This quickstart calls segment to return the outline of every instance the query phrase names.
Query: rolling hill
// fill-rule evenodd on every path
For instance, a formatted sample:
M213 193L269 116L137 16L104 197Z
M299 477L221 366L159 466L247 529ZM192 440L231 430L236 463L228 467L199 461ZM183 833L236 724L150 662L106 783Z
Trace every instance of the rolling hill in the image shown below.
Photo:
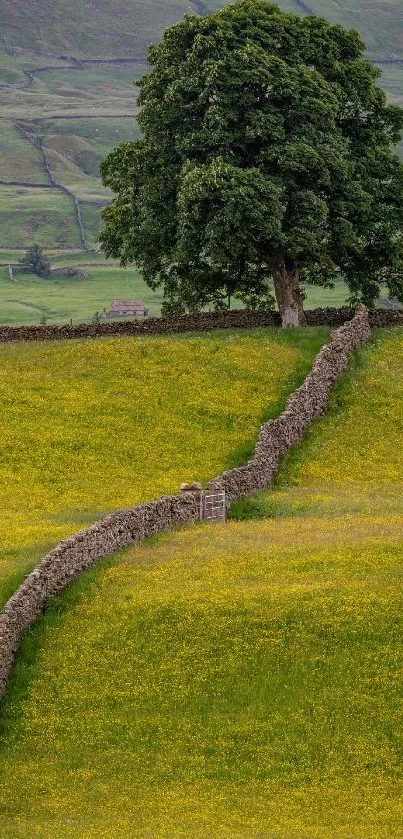
M272 490L234 506L226 525L199 525L155 538L107 559L53 600L23 642L0 719L0 834L6 839L305 839L395 839L403 834L402 781L403 622L402 617L403 329L377 331L332 393L328 416L313 425L303 443L287 456ZM247 461L263 416L278 415L289 392L299 385L329 330L307 329L135 339L119 338L53 343L0 345L0 509L0 599L2 604L49 547L106 512L176 490L182 480L207 480L223 468ZM82 263L96 240L100 208L109 198L98 177L98 162L117 141L138 136L133 79L145 72L145 45L186 12L204 12L205 4L72 1L67 12L61 1L5 0L0 8L0 234L6 263L34 238L55 251L58 264ZM301 14L313 11L360 30L372 61L386 62L383 82L391 98L403 103L403 20L398 1L280 0L281 8ZM43 282L28 276L19 288L0 268L0 302L9 305L5 318L30 320L33 311L67 318L69 294L79 312L97 308L112 274L92 265L85 301L78 282L45 289Z
M1 39L5 48L12 53L20 54L27 51L53 57L61 54L83 58L135 57L146 59L148 43L158 40L166 27L176 22L186 13L197 14L198 4L185 0L168 0L144 3L139 0L119 0L112 4L106 0L93 0L89 3L82 0L72 0L67 4L61 0L43 0L39 3L34 3L30 0L4 0L1 5L0 18Z

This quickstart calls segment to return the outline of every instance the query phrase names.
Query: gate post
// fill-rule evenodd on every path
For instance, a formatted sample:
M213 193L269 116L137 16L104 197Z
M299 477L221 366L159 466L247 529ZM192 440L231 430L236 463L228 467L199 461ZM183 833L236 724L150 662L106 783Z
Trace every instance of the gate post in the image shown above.
M195 497L197 501L199 510L199 520L207 522L225 522L226 518L226 497L224 491L205 491L200 483L194 482L189 484L183 483L180 488L180 491L186 493L192 493Z
M198 503L199 513L199 519L203 521L204 513L204 493L203 488L201 483L195 482L189 483L191 484L182 483L180 488L180 492L192 493L195 497Z

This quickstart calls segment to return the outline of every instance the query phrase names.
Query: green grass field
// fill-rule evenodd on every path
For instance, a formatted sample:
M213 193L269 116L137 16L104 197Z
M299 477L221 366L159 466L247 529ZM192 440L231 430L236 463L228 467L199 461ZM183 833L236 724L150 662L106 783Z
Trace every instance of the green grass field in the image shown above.
M107 263L102 252L93 251L87 252L80 248L71 247L67 250L64 248L59 249L55 248L46 248L45 250L47 255L51 261L53 267L69 266L86 262L97 264L108 264L112 265L113 261ZM0 248L0 265L16 264L25 255L25 250L16 248L10 249L4 248Z
M91 320L96 312L102 312L103 308L109 309L113 299L132 299L141 300L149 310L149 314L158 316L161 312L162 290L153 291L145 284L139 271L132 267L124 269L100 260L100 264L87 266L82 269L89 274L89 279L65 277L40 278L33 275L15 273L13 282L9 278L8 268L0 266L0 324L14 325L25 324L38 324L44 314L48 323L87 322ZM336 285L334 290L311 287L308 291L306 307L343 305L348 297L348 289L341 283ZM50 257L55 268L94 261L93 255L71 256L70 261L67 254L64 259ZM234 298L233 308L241 308L244 306ZM10 254L13 264L19 259L21 255ZM0 262L4 258L0 255Z
M132 268L125 269L102 264L98 266L89 266L81 269L90 275L89 279L66 277L55 277L51 279L45 279L26 274L15 274L15 281L10 281L7 269L0 269L0 323L13 325L34 323L38 324L44 314L48 323L85 322L90 321L96 312L102 312L103 308L109 309L113 299L139 299L149 308L150 315L160 315L162 294L154 292L147 287L137 270ZM67 259L64 264L68 267Z
M25 181L28 183L48 183L44 175L42 157L39 150L32 146L28 145L11 122L2 121L1 125L0 140L0 179L7 181Z
M98 158L104 158L110 149L120 142L133 140L138 138L140 134L136 119L120 119L116 117L111 120L105 119L75 119L73 114L69 119L61 119L47 120L42 124L37 122L37 133L43 139L49 138L46 142L62 143L67 154L76 155L74 144L82 140L90 144ZM134 87L130 93L130 99L129 103L130 113L134 112L133 104L136 89ZM134 71L131 76L134 78Z
M0 228L2 232L2 241L7 243L8 247L28 248L34 241L43 246L54 246L56 242L61 247L78 246L80 242L78 227L73 212L73 204L69 196L53 191L51 203L49 201L49 190L43 189L31 189L23 187L14 188L0 185Z
M354 367L333 392L329 417L315 424L306 441L286 460L275 489L254 502L265 508L263 521L231 521L223 526L198 526L156 538L107 560L54 601L24 643L5 707L0 768L3 836L8 837L144 839L394 839L403 833L401 738L402 726L402 477L403 329L376 334L371 346L357 355ZM243 370L256 370L249 353ZM245 503L237 515L255 514Z
M334 390L327 418L314 424L304 443L285 459L274 488L234 506L226 526L198 526L162 536L106 560L52 602L23 643L0 719L0 832L2 839L253 839L397 839L403 835L402 756L403 329L376 333ZM279 414L288 393L301 382L329 330L263 331L173 337L0 345L0 600L3 604L39 558L59 541L108 511L177 490L183 480L203 480L249 458L261 419ZM61 0L6 0L1 5L0 84L26 81L23 71L51 64L58 68L38 75L27 89L0 88L0 179L45 183L41 152L19 136L11 121L19 118L45 149L57 179L80 197L88 244L95 249L100 223L99 201L108 198L97 172L100 160L120 141L137 137L136 90L131 83L146 67L94 67L69 72L59 55L145 57L147 44L158 40L164 28L197 7L175 0L162 4L124 0L114 6L98 0L96 14L80 0L63 5ZM0 267L0 323L85 322L115 298L141 298L153 314L159 314L161 298L145 286L138 271L107 264L102 255L82 251L72 200L60 192L0 185L0 263L15 263L33 241L50 248L53 267L91 262L89 280L20 276L10 283L6 267ZM372 61L402 57L403 12L397 0L306 0L317 14L360 31ZM387 66L380 81L392 102L403 102L403 65ZM348 293L340 283L334 291L310 288L305 306L342 305ZM278 0L281 9L302 13L298 0Z
M393 517L403 515L403 476L402 465L403 451L401 443L403 428L403 330L397 329L386 332L376 331L371 347L358 354L355 365L334 389L326 419L312 425L306 436L303 446L293 450L285 457L274 488L263 494L235 504L231 510L235 518L308 517L320 514L326 516L346 516L346 523L356 515L367 517L380 514Z

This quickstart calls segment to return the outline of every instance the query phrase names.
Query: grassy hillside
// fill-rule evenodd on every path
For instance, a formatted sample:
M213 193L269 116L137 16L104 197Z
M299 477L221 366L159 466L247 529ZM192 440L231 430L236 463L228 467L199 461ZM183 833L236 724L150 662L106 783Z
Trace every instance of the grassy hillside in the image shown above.
M187 3L182 0L170 0L162 5L154 2L141 3L137 0L121 0L112 10L106 0L97 0L91 8L81 0L73 0L66 9L61 0L42 0L39 9L27 0L4 0L0 13L0 23L3 34L3 43L18 54L21 49L46 54L60 55L64 54L82 57L134 57L145 58L147 45L158 40L165 28L180 19L184 13L196 14L199 7L198 3ZM366 42L372 58L401 57L403 49L403 11L399 0L381 0L375 4L372 0L355 0L354 4L344 0L310 0L306 4L314 13L346 26L358 29ZM298 0L279 0L278 4L282 9L296 13L305 13ZM213 9L225 4L212 0L202 3L204 8Z
M0 507L3 511L0 521L0 601L12 591L26 566L32 566L50 546L106 512L178 490L182 480L206 480L237 457L242 461L252 446L264 412L277 409L296 382L304 376L328 331L321 329L288 334L267 330L242 333L143 339L117 338L43 344L0 344Z
M130 67L91 67L80 70L57 68L36 74L31 85L25 89L0 89L0 129L0 148L2 155L0 166L0 180L8 182L7 189L12 212L11 220L8 212L0 221L0 230L3 246L22 248L34 241L31 232L26 230L23 217L17 206L21 194L27 197L27 204L35 202L37 191L29 188L30 183L49 186L50 180L45 168L45 154L56 183L67 188L80 199L86 238L90 247L96 243L101 225L100 208L110 199L110 193L102 186L98 164L118 141L134 139L140 135L136 121L136 92L133 81L145 72L145 65L140 63ZM46 202L49 215L59 214L60 199L64 202L63 225L78 229L74 202L60 190L54 189L46 191ZM44 224L39 210L34 210L41 233L41 244L47 247L63 245L55 230ZM65 247L77 242L70 240L64 243Z
M152 2L140 3L136 0L122 0L112 8L103 0L98 0L90 6L81 0L70 3L67 10L60 0L49 0L34 5L28 0L6 0L0 7L1 46L0 51L0 180L47 184L41 151L17 134L15 120L22 122L36 142L45 148L57 182L69 188L82 200L92 202L83 208L84 224L88 245L93 245L99 233L100 215L99 200L108 200L109 194L102 186L99 175L99 162L118 141L138 136L136 117L136 92L132 82L146 71L146 48L149 43L158 41L164 29L188 13L218 8L220 2L213 0L194 4L176 0L159 5ZM368 46L369 55L374 61L403 56L403 14L397 1L373 3L363 0L352 5L343 0L312 0L308 6L330 20L358 28ZM403 102L403 65L386 66L381 83L394 101ZM0 219L0 236L3 246L24 246L26 241L23 217L15 212L12 229ZM71 55L81 59L134 58L132 66L79 64L72 61ZM55 231L45 225L42 234L43 242L48 248L60 244ZM299 0L278 0L282 10L305 14ZM75 225L74 206L72 200L65 205L65 225ZM50 214L58 203L58 191L48 191L46 195ZM1 87L7 85L26 84L25 88ZM14 201L18 186L11 187Z
M154 539L102 564L58 599L26 641L6 707L0 777L4 835L77 838L102 836L114 839L160 839L213 837L219 839L386 839L403 834L401 738L402 724L402 473L403 329L377 336L373 345L359 355L354 375L346 377L333 396L331 418L315 424L307 442L288 460L270 504L283 514L267 520L195 527Z
M334 514L348 516L356 513L370 516L379 513L394 515L403 513L403 449L401 443L403 435L403 332L399 329L385 334L378 332L371 348L362 353L358 376L352 371L335 390L327 417L308 432L304 446L290 453L285 459L274 489L256 499L239 504L241 510L246 507L246 515L281 516L312 516L319 510L323 515Z
M21 136L14 125L11 121L4 120L1 124L0 141L0 180L11 181L18 180L36 184L47 183L44 177L42 157L38 149L28 144Z
M51 244L61 247L80 246L79 232L76 220L71 208L72 203L69 197L62 193L45 189L31 189L24 187L14 188L0 185L0 228L2 232L2 243L7 242L7 247L17 247L26 248L34 242L44 246ZM52 192L51 201L48 195Z
M138 0L119 0L113 7L105 0L98 0L90 5L82 0L71 0L67 6L60 0L42 0L39 6L33 6L30 0L4 0L1 5L0 16L0 25L3 36L3 42L9 49L17 52L22 49L47 55L62 54L84 57L102 57L129 56L146 57L147 44L158 39L166 27L178 21L185 12L197 13L197 5L181 0L167 0L163 3L153 2L143 3Z

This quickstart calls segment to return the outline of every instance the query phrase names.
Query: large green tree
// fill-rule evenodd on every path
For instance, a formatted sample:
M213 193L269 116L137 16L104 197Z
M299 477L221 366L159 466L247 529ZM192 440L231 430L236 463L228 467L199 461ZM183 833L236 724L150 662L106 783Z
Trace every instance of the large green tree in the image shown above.
M364 46L358 34L312 16L302 18L284 13L264 0L240 0L205 17L190 16L166 30L161 45L148 48L152 71L140 80L139 120L143 138L117 147L101 165L103 180L117 195L102 214L106 224L100 238L106 255L121 259L121 264L137 263L150 287L164 286L164 311L195 310L209 303L225 307L233 294L251 306L270 306L272 284L284 324L303 323L303 287L307 282L328 287L342 274L350 287L352 303L361 300L371 306L378 296L380 283L387 282L391 294L403 300L403 167L392 147L402 138L403 110L386 102L385 94L375 84L380 73L363 56Z

